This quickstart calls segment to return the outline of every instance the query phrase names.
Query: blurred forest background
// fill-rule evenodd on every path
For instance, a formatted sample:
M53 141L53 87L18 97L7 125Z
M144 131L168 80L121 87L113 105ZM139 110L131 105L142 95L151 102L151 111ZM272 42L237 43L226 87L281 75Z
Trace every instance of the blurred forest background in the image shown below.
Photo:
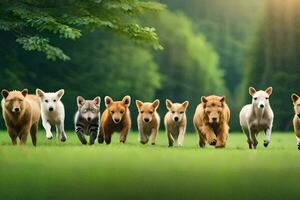
M193 132L192 117L201 96L213 94L226 96L232 112L231 130L239 131L238 114L243 105L252 101L248 93L248 86L254 86L261 90L273 85L274 90L271 99L271 104L275 113L274 130L291 130L293 113L293 108L290 96L292 92L300 92L300 0L184 0L161 0L160 3L165 4L166 8L161 5L149 2L141 4L134 0L98 1L68 1L61 6L54 1L29 1L1 1L0 6L0 88L13 89L27 88L33 93L37 87L47 91L55 91L61 88L65 88L65 95L62 99L66 110L65 126L69 129L73 129L73 117L76 110L76 96L80 95L86 98L92 98L98 95L103 99L107 94L117 100L128 94L132 97L131 112L135 130L137 111L134 100L151 101L157 98L161 100L159 111L162 117L166 113L165 99L169 98L174 102L189 100L188 117L188 130ZM92 12L98 13L99 17L106 18L105 22L89 18L74 18L78 11L82 12L83 8ZM48 17L49 13L55 16L65 14L60 20L61 24ZM69 26L88 26L97 24L79 32ZM119 23L122 19L131 20L135 23L129 26ZM27 37L28 33L33 35L37 33L49 39L52 43L35 36ZM66 15L71 12L74 14L73 18ZM38 4L34 10L31 4ZM99 14L97 4L102 10ZM106 107L101 103L102 110ZM2 119L0 125L4 128ZM154 27L155 29L142 27Z

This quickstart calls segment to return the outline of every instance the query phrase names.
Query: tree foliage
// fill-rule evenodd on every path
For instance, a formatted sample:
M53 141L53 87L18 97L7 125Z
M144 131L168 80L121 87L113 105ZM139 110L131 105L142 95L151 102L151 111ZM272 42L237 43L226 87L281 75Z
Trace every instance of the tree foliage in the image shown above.
M154 2L134 0L67 0L63 1L47 0L2 0L0 3L0 30L9 32L14 34L17 42L27 51L37 51L45 53L47 58L52 60L59 59L66 60L70 59L59 47L50 40L54 37L74 40L79 38L87 31L92 31L99 28L105 28L105 30L118 33L123 34L134 40L143 41L150 44L156 49L161 49L155 29L147 26L143 27L134 22L134 16L141 14L145 11L149 11L153 12L162 10L164 5Z
M244 78L244 89L250 85L263 89L269 86L273 86L274 90L271 99L271 103L275 113L275 120L274 125L275 129L286 130L291 127L291 120L293 115L292 104L290 97L291 93L296 92L300 93L295 89L299 88L300 76L300 59L299 55L300 49L300 20L299 16L300 2L297 0L289 0L285 1L277 0L268 0L265 6L265 10L257 29L256 36L249 45L249 58L246 65L247 69Z

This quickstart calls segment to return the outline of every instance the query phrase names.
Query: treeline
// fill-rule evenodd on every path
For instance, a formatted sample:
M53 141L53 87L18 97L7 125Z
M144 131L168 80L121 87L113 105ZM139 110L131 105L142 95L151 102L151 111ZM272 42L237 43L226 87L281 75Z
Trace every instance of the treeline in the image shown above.
M293 108L290 96L293 92L300 93L300 20L299 12L300 8L300 1L296 0L288 0L284 1L278 0L267 0L264 11L260 21L259 20L257 31L254 38L252 38L248 51L248 58L245 66L244 83L242 88L246 89L247 85L253 85L260 88L264 88L270 85L274 87L271 104L272 104L275 114L274 123L274 128L281 130L291 130L292 126Z
M14 89L28 88L32 93L38 87L46 91L53 91L63 88L67 91L62 99L66 108L66 129L73 129L73 116L76 110L76 96L81 95L87 98L92 98L97 95L103 96L108 95L115 99L119 99L129 93L133 100L138 99L145 101L151 101L158 97L161 101L160 113L164 114L166 110L164 101L167 97L174 101L190 100L189 119L191 120L195 107L200 101L200 96L214 92L223 93L226 89L223 79L223 72L219 67L219 57L203 34L194 30L192 21L181 13L165 11L161 13L144 17L139 21L155 26L160 37L160 42L164 48L163 52L154 50L141 44L130 41L125 37L101 31L86 33L76 42L72 41L60 40L54 37L50 39L55 44L63 48L65 53L70 56L71 61L47 61L42 53L26 52L15 43L15 38L11 34L1 32L0 50L2 58L0 62L1 68L0 82L1 88ZM133 123L136 122L136 110L134 101L131 106ZM188 129L192 129L192 123ZM101 108L104 109L104 103Z

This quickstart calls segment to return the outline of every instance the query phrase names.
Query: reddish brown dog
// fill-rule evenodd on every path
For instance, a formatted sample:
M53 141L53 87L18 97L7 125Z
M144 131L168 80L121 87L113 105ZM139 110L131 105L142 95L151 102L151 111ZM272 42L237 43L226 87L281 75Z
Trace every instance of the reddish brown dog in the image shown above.
M196 129L199 135L199 143L200 147L204 147L207 141L211 145L215 146L216 148L220 148L225 147L229 132L229 128L228 124L230 117L230 111L225 101L225 97L223 97L212 95L213 96L202 97L201 100L203 102L198 105L194 116L193 122Z
M103 143L104 139L106 144L110 144L111 142L111 137L114 132L120 132L120 140L119 138L120 143L125 143L128 133L131 127L131 121L129 107L131 100L130 96L126 96L121 100L123 101L115 101L110 97L106 96L105 99L106 110L103 113L101 117L101 124L100 131L98 137L98 141L99 143Z
M17 145L17 136L20 140L20 144L25 144L27 139L28 133L30 132L32 140L33 145L36 146L36 137L38 130L38 124L40 116L40 107L39 98L35 95L28 95L28 91L26 88L22 91L12 91L10 92L4 89L2 93L3 98L1 104L3 113L3 117L5 121L6 126L13 145Z
M293 120L294 129L296 136L298 148L300 151L300 98L297 94L293 93L291 97L293 102L295 114Z

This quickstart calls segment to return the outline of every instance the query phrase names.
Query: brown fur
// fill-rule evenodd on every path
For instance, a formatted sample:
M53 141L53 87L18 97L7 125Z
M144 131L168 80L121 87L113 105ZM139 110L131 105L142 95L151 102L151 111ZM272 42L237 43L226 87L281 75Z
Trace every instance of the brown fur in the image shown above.
M294 129L297 139L297 143L299 151L300 149L300 99L298 95L294 94L293 93L291 97L293 102L295 114L293 120Z
M121 100L123 101L113 101L111 97L106 96L105 99L106 110L103 113L101 117L101 123L100 132L98 137L98 141L99 143L103 143L104 139L106 144L110 144L111 140L111 137L114 132L120 132L120 143L125 143L128 133L131 127L131 121L129 108L130 102L130 96L126 96Z
M17 136L20 140L20 144L25 144L27 139L28 133L30 132L32 140L33 145L36 146L36 135L38 131L38 124L40 116L40 107L39 98L35 95L28 95L28 90L24 89L23 91L12 91L10 92L6 90L2 90L2 94L3 98L1 103L3 112L3 117L10 137L13 145L17 145ZM16 108L22 109L17 113L12 111Z
M229 132L229 128L228 124L230 117L230 111L228 106L225 101L225 97L222 97L213 95L211 96L201 98L202 102L197 106L194 117L193 122L196 129L199 135L199 143L200 147L204 147L207 141L211 145L213 145L217 148L225 147Z
M140 138L140 142L145 145L148 141L148 139L151 135L151 144L154 145L155 143L160 123L160 118L156 110L157 110L158 106L159 106L160 102L157 98L153 103L148 102L144 102L144 103L138 100L136 100L136 105L139 111L139 113L137 119L138 126Z

